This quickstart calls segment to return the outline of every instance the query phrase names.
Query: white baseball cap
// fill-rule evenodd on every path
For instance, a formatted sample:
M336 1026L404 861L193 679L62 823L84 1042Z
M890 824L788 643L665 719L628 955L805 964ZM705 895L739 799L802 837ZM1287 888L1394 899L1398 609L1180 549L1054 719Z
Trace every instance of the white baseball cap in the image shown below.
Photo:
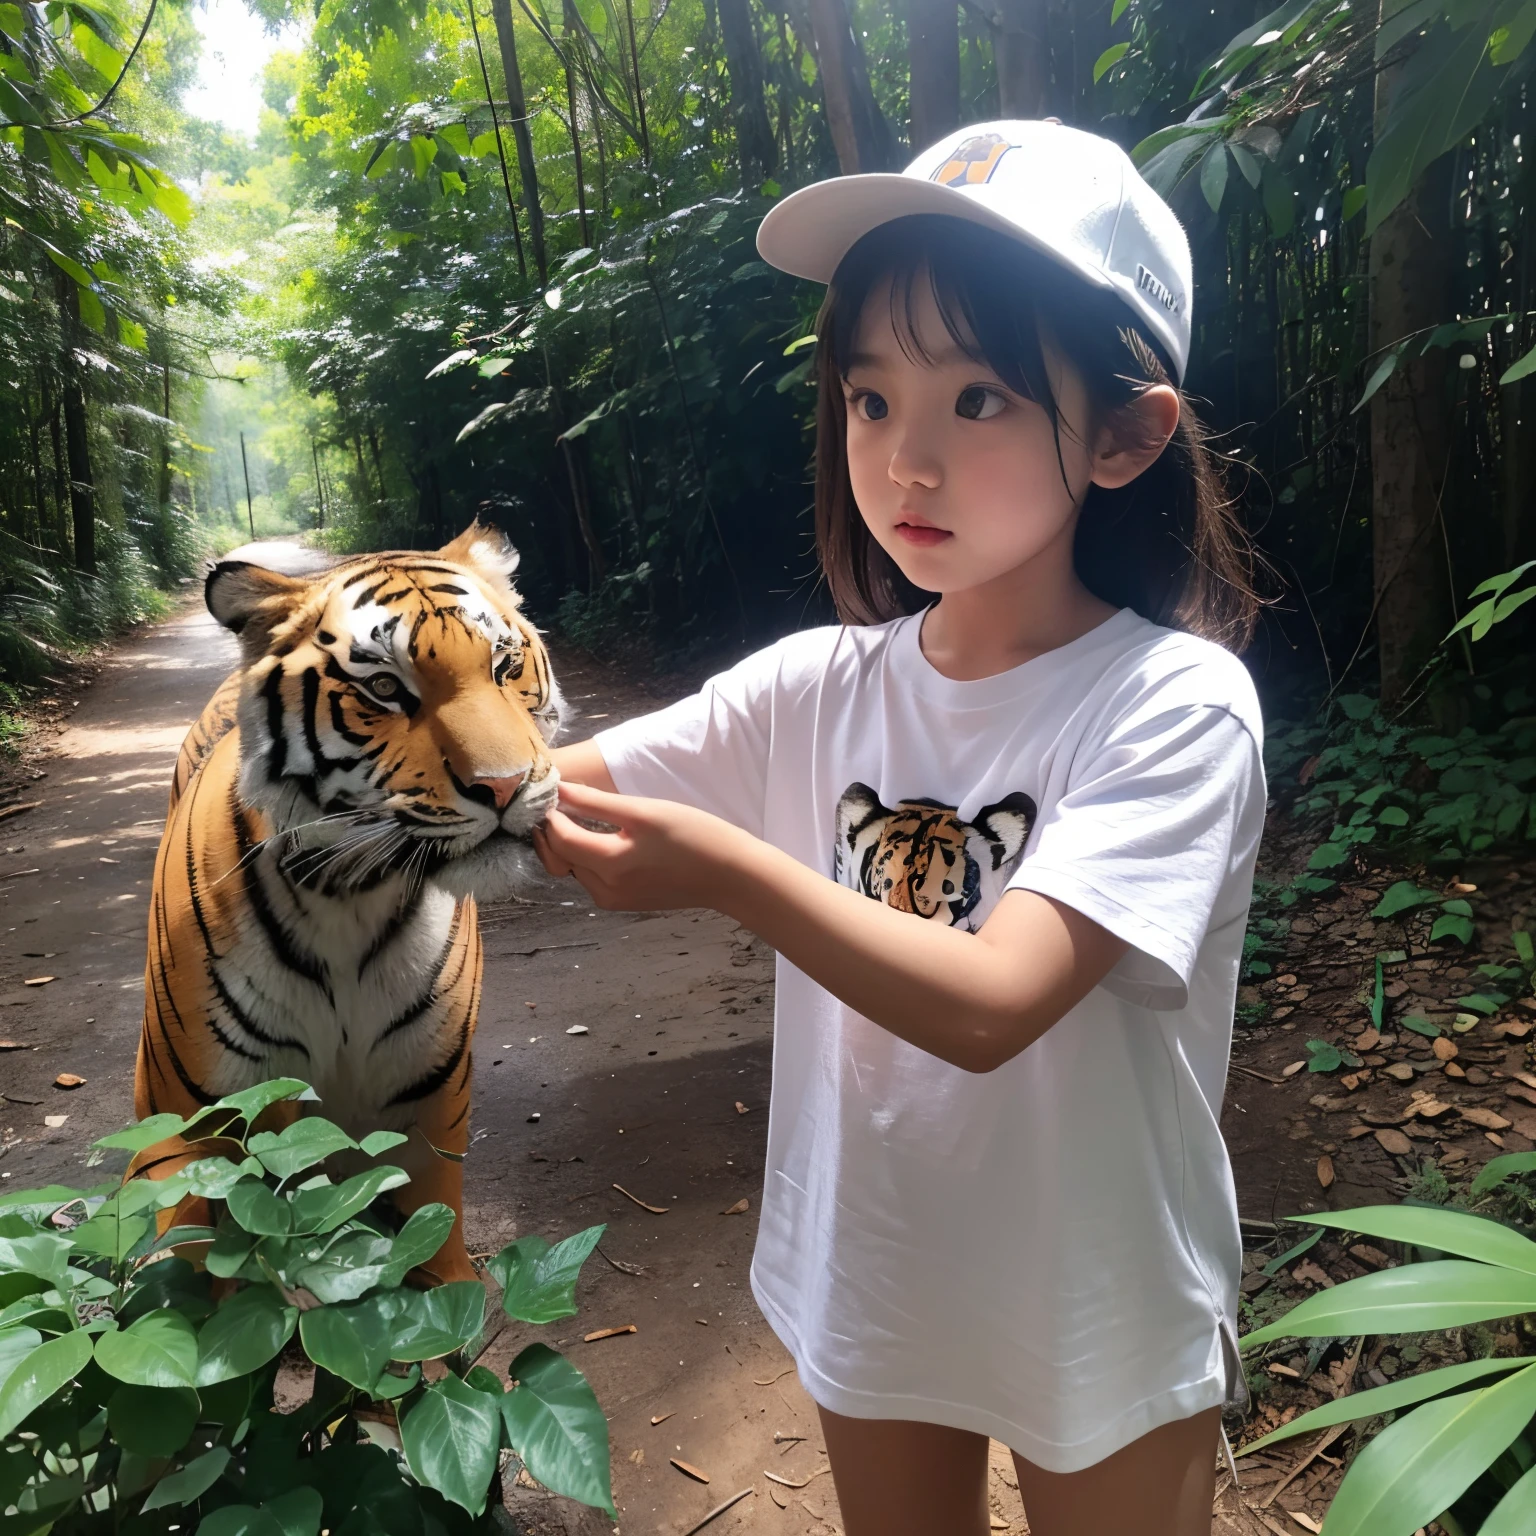
M1192 266L1186 233L1168 204L1143 180L1124 151L1107 139L1053 121L1015 120L979 124L954 131L918 156L903 172L841 176L794 191L766 215L757 234L757 249L766 262L794 275L828 284L844 255L861 236L890 221L914 214L944 214L992 228L1024 242L1092 285L1118 295L1165 351L1181 383L1189 356Z

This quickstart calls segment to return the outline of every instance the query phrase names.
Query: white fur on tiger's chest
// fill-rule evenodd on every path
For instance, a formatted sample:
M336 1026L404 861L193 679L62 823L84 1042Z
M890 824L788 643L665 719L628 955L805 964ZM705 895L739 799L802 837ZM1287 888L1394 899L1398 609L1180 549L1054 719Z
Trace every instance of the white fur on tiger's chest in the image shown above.
M221 1093L280 1074L300 1078L316 1089L330 1118L374 1127L411 1124L415 1104L393 1100L433 1071L447 1051L441 1023L452 1002L438 995L456 976L460 945L448 950L455 928L455 898L428 884L402 917L403 885L395 881L338 899L294 888L267 870L259 872L271 922L249 917L238 939L212 966L231 1008L219 1009L239 1049L225 1052L224 1071L245 1081L218 1085Z

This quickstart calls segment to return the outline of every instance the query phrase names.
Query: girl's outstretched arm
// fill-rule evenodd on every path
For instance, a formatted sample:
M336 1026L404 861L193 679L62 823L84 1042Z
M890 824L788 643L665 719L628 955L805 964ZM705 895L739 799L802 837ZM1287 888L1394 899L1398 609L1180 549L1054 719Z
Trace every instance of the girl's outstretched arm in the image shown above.
M1023 889L1006 892L979 932L973 934L916 918L835 883L775 847L705 812L673 802L622 796L576 783L562 784L561 803L534 838L546 868L555 875L574 874L598 906L631 911L707 905L739 920L842 1002L909 1042L966 1071L985 1072L1001 1066L1041 1036L1100 981L1127 949L1125 942L1065 904ZM594 831L572 816L615 829Z
M564 783L590 786L611 793L617 790L596 741L589 740L553 749L551 755Z

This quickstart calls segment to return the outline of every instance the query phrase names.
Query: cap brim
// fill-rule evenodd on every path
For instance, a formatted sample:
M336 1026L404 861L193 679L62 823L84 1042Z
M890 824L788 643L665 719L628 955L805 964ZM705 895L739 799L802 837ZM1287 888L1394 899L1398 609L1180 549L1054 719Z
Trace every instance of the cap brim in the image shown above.
M1072 260L1057 247L1033 236L1030 231L973 200L963 191L939 183L895 173L870 173L832 178L797 190L769 211L760 225L755 243L762 259L789 274L825 284L830 282L842 258L861 237L884 224L914 214L939 214L966 220L1020 241L1094 286L1113 291L1114 285L1102 269Z

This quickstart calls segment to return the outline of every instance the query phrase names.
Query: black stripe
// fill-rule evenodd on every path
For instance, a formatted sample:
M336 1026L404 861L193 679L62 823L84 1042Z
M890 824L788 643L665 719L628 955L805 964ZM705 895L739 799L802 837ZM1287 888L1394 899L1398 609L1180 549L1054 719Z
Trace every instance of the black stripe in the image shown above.
M270 1035L257 1028L249 1016L237 1003L215 968L210 964L208 973L221 1003L233 1022L248 1035L265 1045L276 1048L291 1048L299 1051L308 1059L310 1054L306 1046L299 1040ZM260 1057L238 1044L219 1028L218 1021L210 1011L207 1023L226 1048L253 1061L260 1061Z
M275 666L268 676L262 690L267 703L267 721L271 743L268 755L268 776L270 781L275 782L283 776L287 757L287 746L283 728L284 720L284 709L281 692L283 674L281 668Z
M396 1016L376 1038L371 1049L375 1049L386 1040L415 1023L437 1002L448 995L458 978L446 986L441 986L443 970L459 933L461 908L456 907L453 920L432 972L432 979L425 993L400 1014Z
M416 915L420 905L420 889L412 893L405 904L398 908L374 940L360 962L358 968L359 981L371 963L385 950Z
M467 1019L459 1033L453 1052L443 1064L397 1094L386 1107L395 1107L406 1103L417 1102L431 1096L448 1083L466 1055L469 1035Z

